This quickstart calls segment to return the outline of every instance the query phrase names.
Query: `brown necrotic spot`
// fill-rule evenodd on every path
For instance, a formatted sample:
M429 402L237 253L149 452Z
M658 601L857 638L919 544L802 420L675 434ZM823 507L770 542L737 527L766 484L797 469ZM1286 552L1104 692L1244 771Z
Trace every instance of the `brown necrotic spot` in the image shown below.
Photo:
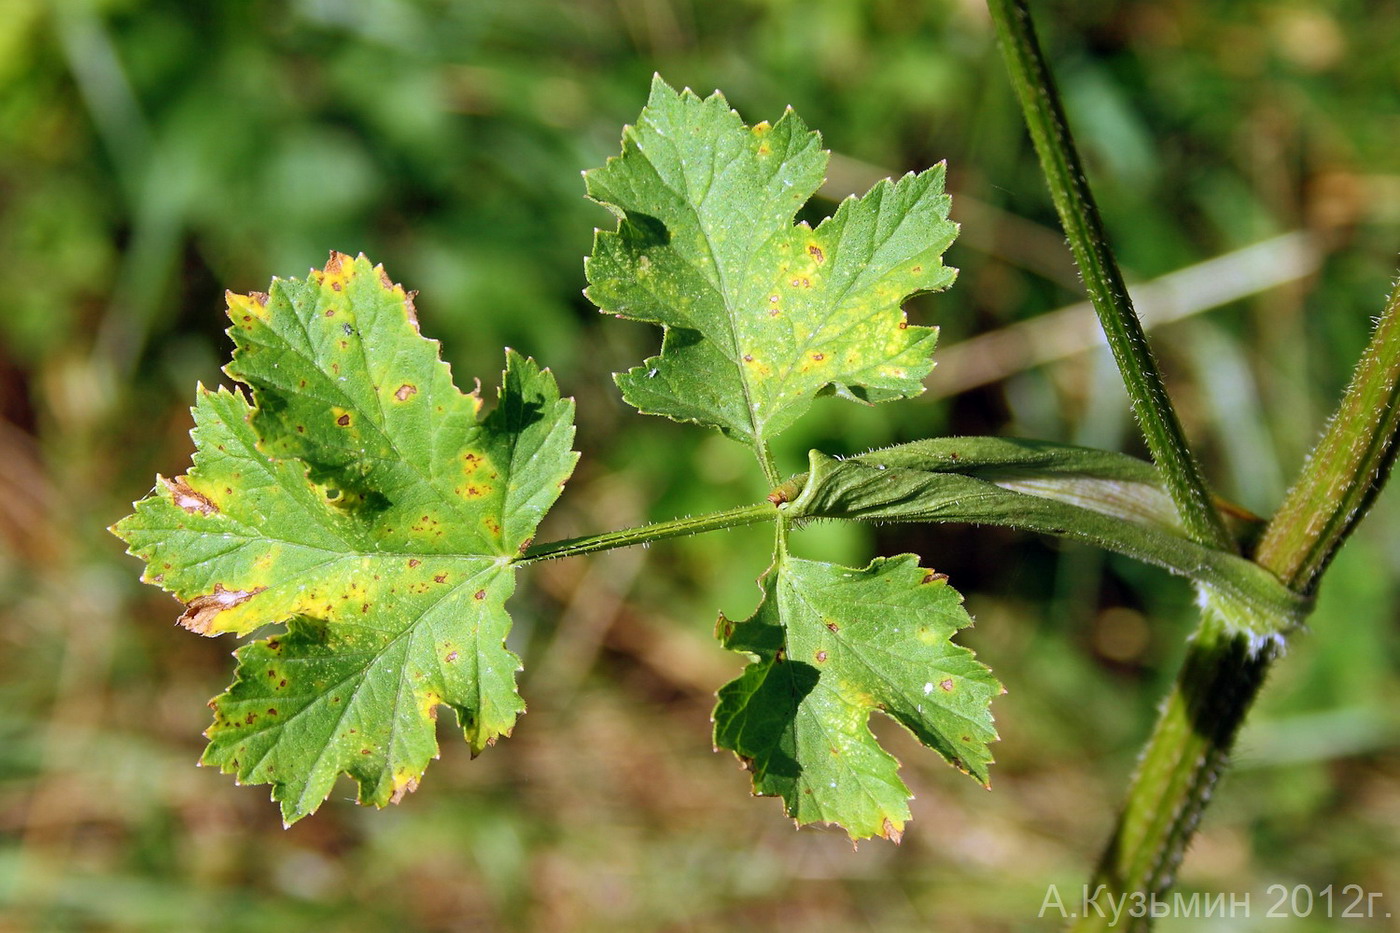
M945 692L951 692L954 690L955 684L952 678L946 678L939 683L939 688Z
M186 477L181 476L172 479L159 478L160 483L164 486L171 495L175 505L187 512L193 514L217 514L220 510L209 498L194 490L188 483Z
M343 427L348 426L351 421L350 415L346 413L339 416L336 420L336 424Z
M825 258L822 250L815 244L808 245L808 253L814 258L817 263L823 263Z
M417 387L411 384L404 383L394 393L395 398L399 401L405 401L418 392Z
M942 572L930 571L925 576L921 582L925 584L940 582L946 582L949 578L947 574Z
M210 634L216 617L220 613L243 603L265 590L266 586L260 586L250 590L228 590L221 583L216 583L213 593L196 597L187 604L186 610L178 620L178 624L198 634Z
M395 789L390 799L391 804L398 804L407 794L416 790L418 786L418 780L410 778Z
M479 600L484 600L486 596L486 591L483 589L477 591L474 595L474 599Z
M816 652L815 658L818 663L824 663L828 658L828 653L824 650L820 650Z

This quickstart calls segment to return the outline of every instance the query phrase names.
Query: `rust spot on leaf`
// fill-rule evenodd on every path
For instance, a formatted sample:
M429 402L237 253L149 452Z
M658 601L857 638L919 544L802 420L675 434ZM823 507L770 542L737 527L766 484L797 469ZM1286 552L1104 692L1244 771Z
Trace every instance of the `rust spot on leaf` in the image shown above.
M486 591L483 589L477 591L474 595L474 599L479 600L484 600L486 596Z
M955 684L952 678L946 678L939 683L939 688L945 692L951 692L954 690Z
M245 602L265 590L266 586L260 586L248 591L226 589L221 583L216 583L212 593L194 598L187 605L186 611L178 618L178 624L193 632L206 635L210 634L215 619L219 613Z
M174 504L190 514L217 514L221 511L210 499L189 486L186 477L180 476L172 480L162 477L158 477L158 481L170 492Z
M817 662L824 663L828 658L828 653L824 650L820 650L816 652L815 658Z
M824 253L817 245L812 244L808 246L808 252L815 260L819 264L824 262Z
M330 308L324 312L324 316L328 318L334 317L337 312L335 308Z
M399 401L405 401L413 395L417 393L417 387L411 384L403 384L394 392L395 398Z
M444 659L446 663L451 663L455 662L458 658L458 652L454 650L450 652L446 655Z
M829 621L825 624L827 628L834 633L839 631L839 626L835 621Z
M818 362L822 361L826 358L823 353L818 352L812 354L812 359Z
M414 558L410 558L408 562L408 566L410 569L418 567L422 562L418 559Z
M444 573L435 575L434 580L437 583L442 584L446 582L447 578L447 574Z

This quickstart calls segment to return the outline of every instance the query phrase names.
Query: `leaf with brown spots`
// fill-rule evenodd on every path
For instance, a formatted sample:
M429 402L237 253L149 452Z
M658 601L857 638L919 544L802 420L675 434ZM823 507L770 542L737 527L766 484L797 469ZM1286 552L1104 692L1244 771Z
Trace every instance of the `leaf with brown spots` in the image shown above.
M956 236L941 165L892 183L883 180L861 199L850 198L815 229L792 219L822 182L827 160L819 139L790 109L775 123L747 127L718 92L703 101L688 90L678 93L657 77L639 121L624 131L622 154L586 174L588 194L619 218L617 231L599 231L587 264L588 296L604 312L664 326L661 354L617 378L626 400L644 412L711 425L740 440L761 445L796 420L820 393L871 403L918 394L930 369L937 329L908 325L901 304L912 295L948 288L956 275L940 258Z
M573 469L571 400L561 399L551 374L510 351L498 404L484 419L481 399L458 391L433 342L418 334L409 295L365 259L338 255L306 281L275 280L268 295L229 296L236 351L227 372L252 389L253 406L240 391L200 391L194 411L196 454L189 475L160 483L115 530L148 565L146 577L188 604L179 622L200 634L246 634L269 624L286 624L286 632L241 647L235 683L215 702L205 760L249 783L270 783L288 823L314 811L343 771L356 778L361 802L383 806L412 789L438 750L434 722L439 704L453 707L474 754L510 732L523 705L514 685L520 660L503 645L511 624L504 605L514 586L514 563Z
M800 824L820 822L842 825L854 840L879 835L898 842L908 817L909 791L897 774L899 763L879 746L867 723L875 709L895 720L954 765L986 785L991 758L988 743L996 738L989 705L1002 688L970 651L950 641L955 631L972 624L959 595L940 577L920 568L914 555L876 560L861 570L783 556L764 582L765 599L751 619L737 623L721 618L720 631L726 646L754 658L741 676L721 689L714 717L716 746L732 750L752 773L755 793L782 797L789 815Z

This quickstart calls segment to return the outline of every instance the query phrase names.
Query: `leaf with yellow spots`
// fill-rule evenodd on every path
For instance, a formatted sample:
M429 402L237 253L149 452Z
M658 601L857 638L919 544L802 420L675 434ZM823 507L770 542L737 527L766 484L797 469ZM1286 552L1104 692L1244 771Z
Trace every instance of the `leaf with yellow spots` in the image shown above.
M755 658L739 677L721 689L714 717L716 746L733 750L751 771L756 794L782 796L788 813L800 824L819 822L842 825L854 840L878 835L898 842L909 815L909 791L897 774L899 763L879 746L867 723L872 710L881 710L958 768L986 785L991 758L988 743L996 739L989 704L1002 687L969 650L951 642L952 635L972 622L945 576L921 569L913 555L875 560L862 571L783 555L764 583L765 599L751 619L736 623L721 617L718 633L727 647Z
M201 390L194 410L196 453L188 476L164 480L114 530L147 565L146 577L188 604L180 624L202 634L241 633L284 622L286 631L242 647L234 686L211 703L215 715L204 760L248 783L270 783L288 823L314 811L343 771L358 781L360 801L382 806L414 788L437 748L434 720L440 704L454 709L474 754L510 731L523 706L514 683L520 660L503 645L511 623L504 606L514 587L514 566L574 466L572 400L561 399L551 374L509 350L499 402L485 419L480 398L458 392L435 344L419 335L410 296L364 259L335 254L306 280L276 280L268 295L228 296L236 349L227 373L252 389L253 406L238 392Z
M945 289L956 275L940 258L956 236L941 165L895 182L882 181L861 199L850 198L815 229L792 220L822 182L827 160L819 139L790 109L775 123L747 127L718 92L703 101L688 90L678 93L657 77L638 123L624 130L622 154L586 174L588 194L620 218L617 231L598 231L587 265L588 297L604 311L665 327L661 354L617 378L626 400L644 412L715 426L736 439L760 445L796 420L818 394L833 393L867 403L917 395L930 368L937 329L909 325L900 304L914 294Z

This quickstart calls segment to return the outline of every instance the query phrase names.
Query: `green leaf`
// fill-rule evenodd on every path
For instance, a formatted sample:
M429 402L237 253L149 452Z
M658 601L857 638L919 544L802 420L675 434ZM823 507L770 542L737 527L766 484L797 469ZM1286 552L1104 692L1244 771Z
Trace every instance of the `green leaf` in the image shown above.
M734 751L752 772L755 793L783 797L787 812L800 824L823 822L842 825L854 840L879 835L898 842L908 817L909 791L897 774L898 762L880 747L867 725L871 711L880 709L957 767L986 785L991 757L987 744L997 738L988 705L1002 688L972 652L949 641L953 634L972 622L945 576L922 569L913 555L875 560L863 571L785 556L764 582L764 601L749 620L736 623L721 617L719 633L727 647L756 657L740 677L721 689L715 715L715 745Z
M790 109L775 123L747 127L718 92L703 101L688 90L678 93L657 77L638 123L624 130L622 155L585 174L588 194L618 215L617 231L598 231L587 265L588 297L604 311L665 327L661 354L617 378L626 400L644 412L715 426L734 438L760 445L796 420L818 394L831 393L872 403L919 394L929 369L937 329L909 325L900 304L913 294L947 288L956 276L939 258L958 233L949 220L942 165L892 183L883 180L861 199L850 198L814 230L792 218L822 182L827 159L819 138Z
M810 471L779 492L788 519L832 518L848 520L989 523L1080 540L1168 569L1256 611L1247 617L1301 621L1311 601L1287 588L1269 572L1233 553L1200 545L1188 538L1152 465L1125 455L1039 441L980 437L921 440L838 461L818 451L809 452Z
M434 342L419 336L410 296L366 260L337 254L305 281L275 279L270 295L228 296L237 350L227 372L252 388L255 408L239 392L201 390L194 411L196 452L189 476L166 480L114 529L148 565L145 577L188 604L180 624L201 634L248 633L270 623L287 622L286 631L243 647L233 687L216 700L205 760L247 783L270 783L288 823L314 811L343 771L359 782L361 802L382 806L414 788L437 748L434 719L440 704L454 709L474 754L509 732L523 706L514 684L520 660L502 645L511 623L503 607L514 586L512 566L572 471L572 400L560 399L552 375L510 351L498 405L483 421L480 398L458 392Z

